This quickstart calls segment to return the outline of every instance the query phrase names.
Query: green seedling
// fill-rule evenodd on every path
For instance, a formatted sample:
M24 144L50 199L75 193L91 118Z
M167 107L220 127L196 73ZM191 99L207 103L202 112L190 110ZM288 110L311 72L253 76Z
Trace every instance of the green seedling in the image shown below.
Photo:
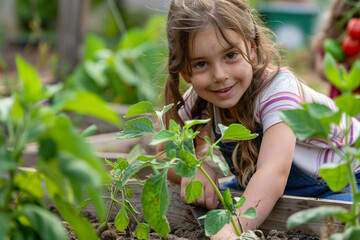
M136 239L143 239L147 240L149 236L149 226L145 223L140 223L136 217L139 212L135 210L130 201L125 198L132 199L134 190L131 186L136 185L143 186L136 174L140 169L150 165L148 162L135 162L136 158L143 152L137 144L129 154L127 160L125 160L120 156L116 162L105 160L112 169L109 173L111 181L107 186L107 190L110 194L110 196L104 196L110 199L110 204L106 218L96 231L99 237L107 228L107 224L114 207L118 210L114 223L116 227L119 231L124 231L126 227L128 227L130 221L127 214L130 213L136 222L138 226L135 232ZM118 200L117 196L120 191L121 200Z
M254 219L257 217L255 208L251 207L243 213L239 215L235 211L245 203L245 197L232 199L229 189L222 194L203 167L204 160L208 158L218 164L224 175L228 175L229 171L228 165L220 160L220 159L213 151L220 148L217 145L219 142L226 139L239 141L252 139L258 136L253 134L241 124L231 124L229 127L219 124L222 137L213 144L208 137L205 138L208 144L208 152L200 159L196 158L193 140L200 133L191 129L195 125L208 123L211 119L186 121L182 128L174 121L170 119L169 130L165 129L162 119L164 114L172 107L172 104L166 106L160 111L155 110L153 106L150 102L140 102L131 106L124 118L134 118L127 121L124 130L115 136L120 139L135 138L148 134L154 135L149 145L165 144L164 151L155 156L141 156L137 158L137 162L147 163L154 168L155 175L147 179L144 185L142 193L142 198L143 214L146 221L155 231L165 238L170 231L170 228L166 216L169 203L169 194L167 184L167 172L169 168L174 168L175 172L182 177L195 179L194 178L198 169L203 172L216 191L224 208L209 211L206 215L205 220L205 232L207 236L211 236L215 234L226 224L231 222L239 237L243 231L240 218ZM202 192L202 182L193 180L186 186L186 201L190 203L201 196ZM156 116L160 123L160 130L156 132L153 122L149 116ZM165 154L166 156L159 160L158 158ZM240 226L240 229L236 226L236 220Z
M316 103L307 103L302 105L304 109L286 110L281 113L283 121L291 127L298 139L302 141L311 138L319 138L327 141L330 146L342 157L343 161L336 163L326 164L320 168L320 174L329 186L332 191L338 191L349 184L352 194L353 203L350 211L346 209L338 207L324 206L299 212L289 217L287 224L288 228L292 228L311 221L328 217L335 217L346 223L346 230L342 233L333 234L329 239L360 239L359 214L359 207L360 197L354 173L353 162L354 159L360 160L360 137L354 144L350 145L349 132L351 128L350 117L356 116L360 111L360 95L351 93L360 85L360 60L356 61L348 74L342 66L338 69L335 61L331 54L326 54L324 60L324 66L326 74L330 82L342 91L342 95L334 99L338 110L333 110L323 105ZM341 149L334 145L329 139L330 129L333 124L337 125L344 124L345 145Z

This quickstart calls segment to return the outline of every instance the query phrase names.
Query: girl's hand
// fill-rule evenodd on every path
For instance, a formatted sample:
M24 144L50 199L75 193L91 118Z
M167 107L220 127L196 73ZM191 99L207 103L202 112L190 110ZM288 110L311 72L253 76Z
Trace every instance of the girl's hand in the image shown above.
M200 198L194 200L191 204L205 207L211 210L217 208L217 207L219 203L219 198L214 188L205 176L199 169L194 180L200 181L203 183L203 187L202 194ZM187 203L186 198L185 189L187 185L191 180L190 178L182 178L181 181L181 198L184 203ZM218 181L216 175L211 168L204 163L203 167L205 170L209 175L216 185L217 187L219 186Z
M218 233L210 237L211 240L234 240L239 238L236 233L232 225L230 224L226 224Z

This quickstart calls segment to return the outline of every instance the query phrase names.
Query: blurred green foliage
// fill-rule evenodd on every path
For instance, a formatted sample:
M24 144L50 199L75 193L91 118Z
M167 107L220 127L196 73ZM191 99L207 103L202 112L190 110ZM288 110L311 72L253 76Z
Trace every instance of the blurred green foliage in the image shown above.
M83 60L77 67L72 75L65 80L68 87L82 88L96 93L108 102L112 102L126 104L130 104L145 100L155 103L160 94L159 87L164 81L164 77L161 73L167 53L167 49L165 31L165 16L161 15L153 15L148 21L145 27L141 28L137 27L129 30L121 37L115 49L108 48L104 39L96 35L91 34L87 35L85 42L85 48Z

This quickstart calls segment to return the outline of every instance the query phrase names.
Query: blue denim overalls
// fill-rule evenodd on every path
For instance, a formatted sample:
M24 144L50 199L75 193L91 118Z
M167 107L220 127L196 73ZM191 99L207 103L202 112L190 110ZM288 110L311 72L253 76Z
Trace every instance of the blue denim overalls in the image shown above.
M325 181L317 179L311 176L303 171L298 167L294 164L292 164L291 168L287 182L284 192L285 195L308 197L322 198L327 199L348 201L352 201L351 193L349 185L340 191L336 192L331 191ZM237 178L238 174L235 169L234 165L232 161L232 153L236 145L236 142L223 143L221 141L219 144L220 150L229 166L230 170L235 176L235 177L225 184L219 187L224 190L224 189L228 188L232 190L238 190L242 191L245 189L240 184ZM263 134L262 129L259 125L256 131L259 135L260 144L262 139ZM360 173L356 173L356 178L359 189L360 183ZM216 140L221 137L215 130L215 125L213 125L213 128Z

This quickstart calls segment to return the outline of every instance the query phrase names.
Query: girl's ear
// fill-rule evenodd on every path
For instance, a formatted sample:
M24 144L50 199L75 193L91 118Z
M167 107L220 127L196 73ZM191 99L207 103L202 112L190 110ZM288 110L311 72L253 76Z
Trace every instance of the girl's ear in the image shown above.
M186 70L182 70L180 73L183 78L187 83L191 83L191 80L188 75L185 71Z

